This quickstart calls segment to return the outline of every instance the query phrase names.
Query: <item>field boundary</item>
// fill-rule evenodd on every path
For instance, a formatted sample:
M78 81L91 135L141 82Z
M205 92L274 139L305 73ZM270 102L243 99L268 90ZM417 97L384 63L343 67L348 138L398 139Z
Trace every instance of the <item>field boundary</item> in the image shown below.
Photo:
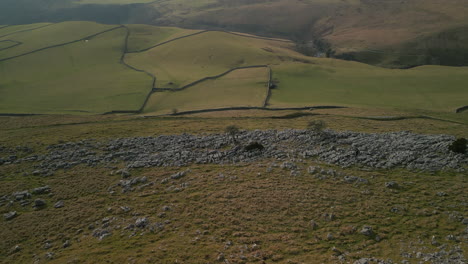
M455 112L457 113L461 113L467 111L468 111L468 105L466 106L464 106L457 109L456 110Z
M201 30L201 31L186 35L172 39L156 44L147 48L141 49L136 51L126 52L129 53L138 53L145 52L152 49L169 43L175 41L182 39L187 38L205 33L212 32L217 32L229 34L242 37L249 38L258 39L288 43L293 43L292 41L288 40L277 39L264 37L257 36L245 35L239 33L227 31L219 30Z
M30 29L16 31L3 35L0 36L0 38L1 38L12 35L19 33L25 32L32 31L42 28L50 26L55 25L55 23L52 23L45 25ZM2 29L8 27L15 26L13 25L9 25L7 26L6 26L0 29Z
M173 92L181 91L191 87L208 80L214 80L222 77L236 70L246 69L257 68L271 68L267 65L254 65L250 66L236 67L228 70L220 74L212 76L205 77L203 78L183 86L184 87L176 88L153 88L153 92L164 92L168 91Z
M64 46L78 42L94 38L95 37L120 28L123 28L123 26L117 26L119 27L114 27L106 30L89 35L80 39L67 42L50 46L31 51L21 54L1 59L0 58L0 62L6 61L9 60L28 55L45 50Z
M309 107L298 107L280 108L276 108L254 107L231 107L221 108L205 109L197 110L183 111L171 114L152 115L142 116L144 117L148 117L169 116L173 116L186 115L211 112L216 112L242 110L258 110L275 111L298 110L305 110L328 109L337 109L346 108L348 107L340 106L311 106Z
M8 47L2 48L0 48L0 52L1 51L15 47L24 43L18 41L12 40L0 40L0 42L13 42L14 44Z
M145 98L141 107L137 110L123 111L119 111L119 110L108 112L111 113L141 113L146 105L151 96L153 92L154 87L156 83L156 76L144 70L138 69L130 65L125 62L125 55L127 54L128 46L128 41L131 31L127 26L123 25L121 26L126 29L126 36L124 40L124 46L122 54L120 58L120 63L125 66L135 71L144 73L152 78L151 87L150 91L148 93ZM109 113L105 113L103 114L107 114Z

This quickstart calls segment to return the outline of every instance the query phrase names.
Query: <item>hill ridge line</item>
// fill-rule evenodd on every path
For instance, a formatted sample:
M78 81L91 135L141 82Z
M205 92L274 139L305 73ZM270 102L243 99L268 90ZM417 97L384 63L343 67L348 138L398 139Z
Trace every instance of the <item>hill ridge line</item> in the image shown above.
M171 42L190 37L210 32L217 32L229 34L248 38L258 39L288 43L292 43L292 41L288 40L277 39L264 37L250 35L246 35L239 33L227 31L219 30L201 30L201 31L194 33L186 35L172 39L156 44L147 48L141 49L136 51L126 52L129 53L138 53L145 52L154 48L167 44Z
M1 59L0 58L0 62L6 61L9 60L28 55L45 50L64 46L75 43L81 41L93 38L97 36L123 27L124 26L119 26L90 35L87 36L80 39L67 42L50 46L31 51L21 54Z

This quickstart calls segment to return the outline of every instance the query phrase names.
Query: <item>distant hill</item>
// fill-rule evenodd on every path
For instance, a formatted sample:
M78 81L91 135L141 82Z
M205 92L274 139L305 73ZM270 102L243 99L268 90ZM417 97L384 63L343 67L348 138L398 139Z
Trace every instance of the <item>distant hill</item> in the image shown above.
M129 0L4 0L0 2L0 24L23 24L37 22L55 22L71 20L88 20L111 24L134 23L201 29L220 29L250 33L265 36L286 38L297 42L297 50L308 55L321 56L331 56L343 59L354 60L385 67L404 68L427 64L437 64L455 66L468 65L468 3L464 0L332 0L176 0L169 1Z

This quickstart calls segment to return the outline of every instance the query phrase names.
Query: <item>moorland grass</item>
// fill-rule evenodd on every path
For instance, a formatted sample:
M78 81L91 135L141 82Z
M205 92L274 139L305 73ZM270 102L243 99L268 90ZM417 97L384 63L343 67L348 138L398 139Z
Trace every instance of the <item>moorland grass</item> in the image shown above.
M126 31L123 27L98 36L87 42L83 41L64 46L46 50L11 60L0 62L0 112L7 113L101 113L113 110L138 110L151 88L151 78L143 73L137 72L119 63L123 50Z
M269 72L269 68L251 68L249 69L242 69L236 70L218 79L205 81L182 91L174 92L157 92L152 94L144 110L144 114L168 114L174 111L184 111L221 108L228 107L262 107L267 94L267 87Z
M466 244L443 240L447 235L462 231L465 227L458 221L450 221L448 214L454 211L462 211L467 183L462 174L451 172L436 173L412 172L400 169L388 170L364 171L357 168L339 168L308 159L296 162L302 174L291 178L288 172L277 167L267 170L273 162L266 160L252 164L230 165L190 165L191 170L184 178L161 184L162 179L187 168L149 168L132 170L132 177L145 177L155 185L125 193L118 191L111 195L107 188L120 182L121 176L110 173L112 169L99 166L95 168L80 166L67 170L59 170L53 176L45 177L20 174L33 168L28 164L14 164L0 167L0 174L9 176L0 178L0 193L7 194L46 185L52 188L53 195L35 195L34 199L43 198L49 206L41 210L34 210L29 206L21 207L17 203L8 209L17 211L20 215L11 221L4 221L1 226L0 257L4 262L28 262L31 258L44 259L47 251L56 253L49 263L80 262L118 262L124 259L143 263L204 262L215 262L221 251L232 260L245 259L256 263L260 258L280 263L290 260L301 263L313 263L318 260L324 263L334 263L336 259L332 247L345 252L348 259L371 256L402 261L401 250L411 252L410 242L418 241L429 252L438 251L430 244L432 235L449 246L460 245L464 251L468 249ZM120 137L131 136L130 130L135 132L152 128L158 136L160 128L177 133L195 123L185 124L180 120L158 119L158 120L133 123L118 130ZM321 180L304 172L309 165L335 169L347 175L357 176L369 180L369 184L351 184L332 179ZM147 232L137 229L135 233L123 228L146 216L151 223L165 223L163 229ZM94 132L94 123L74 126L76 131L60 135L74 137L74 141L94 137L84 131ZM100 241L92 235L94 228L100 228L105 218L110 218L111 227L121 226L112 231L113 235ZM362 235L358 231L365 225L370 225L380 237L380 242ZM208 130L227 120L219 119L214 122L207 119L197 125ZM401 187L396 190L385 188L385 181L397 181ZM188 187L179 191L171 191L169 186L178 186L189 182ZM56 210L52 205L59 200L64 201L65 207ZM20 123L43 117L14 118ZM114 132L112 123L102 123L110 134ZM48 134L49 140L59 140L60 134ZM335 214L335 220L329 222L324 214ZM14 245L20 245L22 251L11 253ZM66 240L70 240L72 246L65 248L61 247ZM318 224L316 229L310 228L311 219ZM127 213L121 210L121 205L132 209ZM52 247L44 250L45 241L49 241ZM448 193L444 198L436 195L441 191ZM55 126L48 129L61 130L65 127ZM32 133L40 132L43 128L36 127ZM326 239L330 232L335 239ZM170 207L170 211L163 211L165 205ZM398 212L391 212L392 208L399 208ZM117 168L125 166L118 162ZM289 120L290 125L298 122Z

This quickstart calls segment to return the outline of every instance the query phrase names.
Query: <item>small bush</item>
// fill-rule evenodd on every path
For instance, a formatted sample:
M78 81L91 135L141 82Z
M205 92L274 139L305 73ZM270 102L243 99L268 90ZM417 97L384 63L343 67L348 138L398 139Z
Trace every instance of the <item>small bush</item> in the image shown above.
M467 139L463 138L460 138L456 140L449 146L449 150L450 150L456 153L466 154L467 152L467 143L468 143Z
M264 146L261 144L257 142L253 142L249 144L250 145L245 146L245 150L247 151L260 150L260 151L264 149Z
M312 132L319 133L323 131L326 127L326 123L324 121L320 120L312 120L314 121L310 121L307 126L307 130L311 131Z
M236 136L237 138L237 134L239 134L240 130L237 126L233 125L232 125L225 127L225 133L229 135L232 139L234 143L237 143Z

